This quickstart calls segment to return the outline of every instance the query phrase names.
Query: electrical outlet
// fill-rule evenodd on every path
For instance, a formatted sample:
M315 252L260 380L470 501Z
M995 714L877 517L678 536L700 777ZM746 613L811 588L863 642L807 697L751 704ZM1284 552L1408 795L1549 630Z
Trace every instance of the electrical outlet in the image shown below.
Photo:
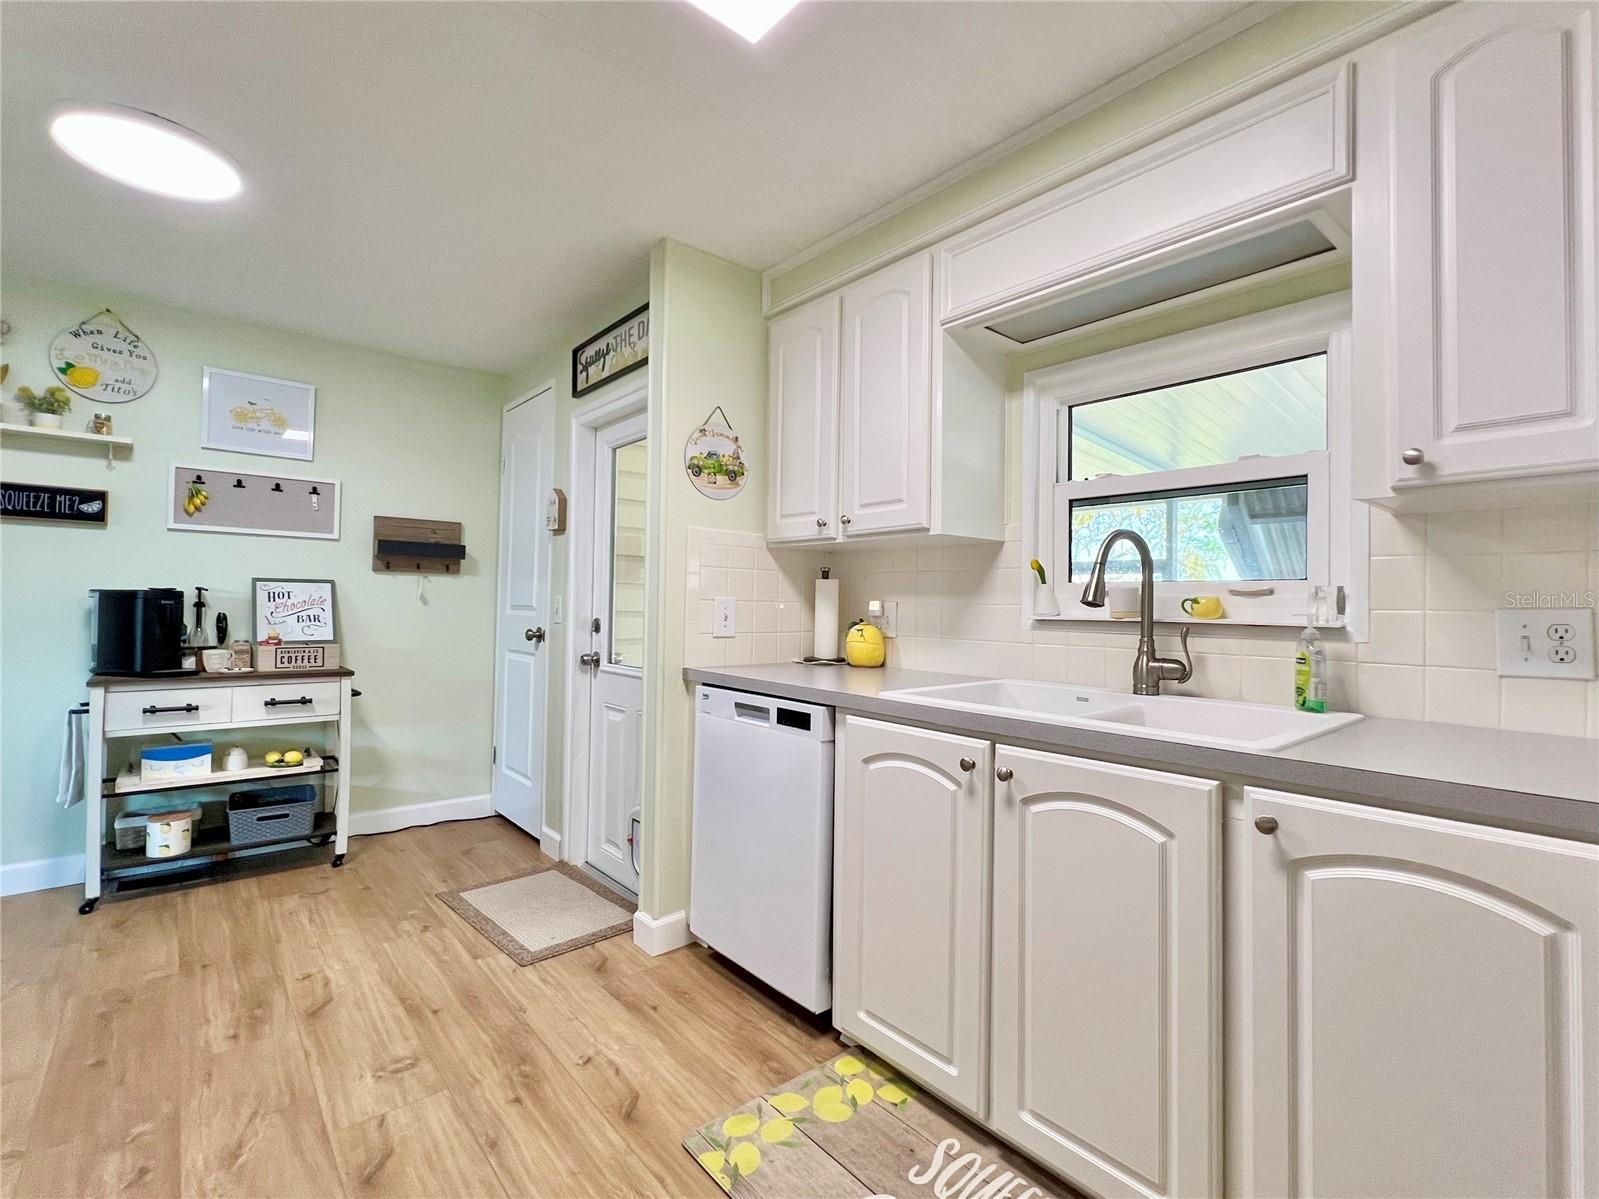
M712 638L733 638L736 634L736 602L734 597L715 597L713 601L712 626Z
M877 627L885 638L897 637L897 600L874 600L869 602L867 622Z
M1501 676L1588 679L1595 678L1594 618L1592 609L1507 609L1496 612L1498 671Z

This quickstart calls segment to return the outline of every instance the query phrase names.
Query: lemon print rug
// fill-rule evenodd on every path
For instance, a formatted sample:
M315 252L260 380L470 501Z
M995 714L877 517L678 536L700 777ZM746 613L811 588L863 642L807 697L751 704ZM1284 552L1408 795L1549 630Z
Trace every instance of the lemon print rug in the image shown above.
M1004 1196L1008 1199L1065 1199L1076 1194L942 1104L923 1094L891 1066L858 1050L840 1055L721 1116L686 1136L683 1143L720 1190L742 1199L801 1199L805 1197L930 1196Z

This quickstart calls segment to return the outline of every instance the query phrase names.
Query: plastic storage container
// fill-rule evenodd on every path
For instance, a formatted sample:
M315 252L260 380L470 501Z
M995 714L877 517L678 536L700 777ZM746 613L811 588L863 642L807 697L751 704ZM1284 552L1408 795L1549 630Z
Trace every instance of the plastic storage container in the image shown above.
M235 844L248 844L273 840L311 836L317 805L317 788L313 785L307 784L255 789L230 793L228 801L229 840Z
M140 753L140 777L142 782L180 781L205 776L212 773L213 744L209 742L197 742L143 748Z

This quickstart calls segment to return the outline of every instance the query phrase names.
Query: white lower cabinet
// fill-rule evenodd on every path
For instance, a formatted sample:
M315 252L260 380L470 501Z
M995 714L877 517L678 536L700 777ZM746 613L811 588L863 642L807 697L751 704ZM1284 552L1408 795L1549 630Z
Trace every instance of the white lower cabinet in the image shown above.
M993 887L991 1121L995 1129L1073 1182L1103 1196L1218 1195L1221 1177L1220 785L1214 782L1001 745L996 751Z
M984 1053L989 825L993 775L991 746L987 742L849 716L844 722L843 785L836 807L836 857L834 899L834 1021L842 1031L878 1051L920 1082L980 1117L985 1109Z
M1247 1193L1276 1196L1570 1196L1599 1194L1599 1107L1599 848L1584 844L1248 788L1249 838L1249 966L1247 1076L1229 1082L1252 1090Z

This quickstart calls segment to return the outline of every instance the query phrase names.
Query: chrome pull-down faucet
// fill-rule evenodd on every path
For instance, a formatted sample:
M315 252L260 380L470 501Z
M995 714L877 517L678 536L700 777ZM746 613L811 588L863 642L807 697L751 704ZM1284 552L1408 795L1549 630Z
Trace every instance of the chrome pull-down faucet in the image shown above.
M1086 606L1100 609L1106 602L1106 571L1109 554L1118 540L1130 543L1138 554L1140 565L1140 584L1139 607L1140 634L1133 669L1132 693L1140 695L1159 695L1162 681L1187 682L1192 676L1192 660L1188 650L1189 629L1185 627L1179 631L1183 660L1157 656L1154 634L1153 605L1153 563L1148 545L1140 535L1128 529L1118 529L1111 532L1100 545L1080 601Z

